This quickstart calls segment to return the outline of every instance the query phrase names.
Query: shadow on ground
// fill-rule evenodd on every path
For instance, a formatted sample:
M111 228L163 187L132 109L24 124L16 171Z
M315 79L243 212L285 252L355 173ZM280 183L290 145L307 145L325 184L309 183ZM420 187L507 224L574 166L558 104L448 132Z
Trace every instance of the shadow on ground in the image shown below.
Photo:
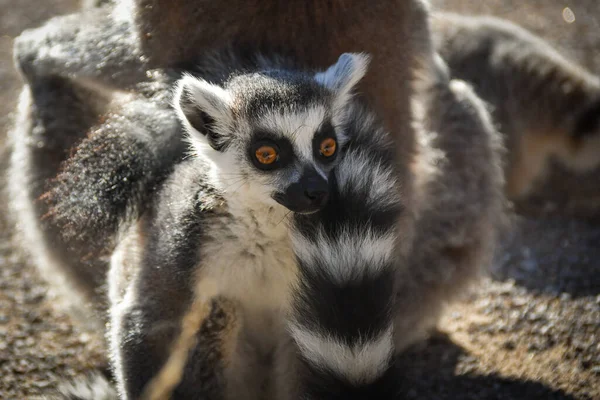
M424 344L410 350L397 361L397 366L404 373L403 392L406 399L451 400L499 400L503 399L524 400L544 399L549 400L570 400L575 398L560 390L556 390L535 381L506 378L495 374L483 375L468 373L458 375L454 372L459 368L459 364L463 364L461 368L465 368L464 364L469 362L472 357L464 348L453 342L449 336L439 333Z
M560 216L547 216L542 219L515 217L515 228L510 231L499 250L497 260L491 268L491 275L495 280L504 281L511 279L518 285L530 290L555 296L566 293L574 298L600 295L600 232L600 219L577 219Z

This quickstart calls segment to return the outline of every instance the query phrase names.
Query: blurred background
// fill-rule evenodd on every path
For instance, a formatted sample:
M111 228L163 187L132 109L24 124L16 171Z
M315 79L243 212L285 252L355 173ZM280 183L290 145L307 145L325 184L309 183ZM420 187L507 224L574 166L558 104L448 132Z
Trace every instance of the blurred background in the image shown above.
M442 325L442 331L423 345L411 350L399 361L405 369L406 398L419 399L600 399L600 170L577 177L554 165L550 176L540 183L531 197L517 206L514 228L506 237L490 275L479 290L449 312ZM73 377L101 363L99 346L92 338L73 327L66 315L53 308L45 287L25 258L16 252L11 242L10 230L0 208L0 399L32 398L54 386L61 377ZM575 60L593 72L600 74L600 2L592 0L431 0L435 8L476 15L490 14L516 22L546 39L568 57ZM21 83L13 67L11 50L13 39L24 29L37 26L49 17L74 11L79 7L79 0L0 0L0 168L3 172L6 164L6 132L10 124Z

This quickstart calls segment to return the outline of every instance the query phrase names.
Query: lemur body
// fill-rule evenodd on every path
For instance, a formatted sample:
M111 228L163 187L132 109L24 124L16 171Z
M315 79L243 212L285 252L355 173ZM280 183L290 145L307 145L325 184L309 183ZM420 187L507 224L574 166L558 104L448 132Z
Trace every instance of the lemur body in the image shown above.
M313 392L312 398L372 398L394 398L394 380L389 369L394 350L393 333L394 270L398 255L395 230L405 211L397 189L391 142L372 116L351 99L350 92L366 72L366 57L346 54L327 71L313 75L288 69L261 59L254 68L245 69L234 55L211 58L197 72L218 84L187 76L180 80L174 101L176 111L190 135L191 157L181 163L163 185L153 206L125 236L113 256L109 282L111 322L110 347L121 396L135 399L158 384L151 384L164 368L175 368L166 363L179 336L185 335L184 320L196 312L193 303L217 301L213 308L226 307L232 319L214 341L198 327L198 341L186 363L180 364L181 381L173 389L174 398L205 396L234 399L297 398ZM269 370L282 364L305 372L269 389ZM287 340L288 321L291 317L291 337L304 361L297 361L294 350L269 368L268 360ZM209 75L215 61L225 81ZM295 213L293 245L289 235L290 213ZM211 317L202 326L214 326ZM216 352L221 358L209 357ZM294 254L299 258L299 271Z
M464 16L448 13L434 13L432 28L436 48L448 64L452 75L473 85L478 95L488 103L500 131L505 135L508 150L506 166L507 174L507 193L511 198L518 199L528 194L538 178L543 176L551 158L555 157L567 167L575 172L586 172L600 165L600 79L561 55L545 41L515 24L497 18Z

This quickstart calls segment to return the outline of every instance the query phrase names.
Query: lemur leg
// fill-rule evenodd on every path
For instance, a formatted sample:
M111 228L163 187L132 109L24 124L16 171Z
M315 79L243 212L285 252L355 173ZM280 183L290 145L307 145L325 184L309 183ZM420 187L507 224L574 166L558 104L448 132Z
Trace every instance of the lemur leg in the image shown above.
M246 379L246 374L259 373L252 365L252 349L245 346L244 335L241 330L244 316L238 309L237 303L220 297L218 287L214 287L209 278L197 281L200 258L197 247L205 239L203 231L206 217L219 202L213 202L199 183L201 172L183 162L174 172L157 195L156 202L127 233L114 252L109 275L109 294L111 301L111 326L109 334L111 356L120 394L125 399L138 399L141 395L154 396L172 392L175 398L232 399L252 400L260 397L252 379Z
M192 393L207 399L223 399L225 362L232 355L239 324L233 303L215 298L216 292L211 287L199 296L195 296L192 285L183 285L178 289L176 284L178 280L163 276L159 273L144 272L142 264L151 250L143 250L146 245L143 238L134 233L125 238L113 256L113 261L109 278L111 305L111 328L109 334L112 360L120 394L125 399L165 399L174 395L178 398L193 398Z
M125 95L122 103L112 95L107 97L87 87L81 87L71 80L58 77L37 78L35 84L23 90L19 119L11 136L13 149L9 174L9 187L15 220L21 229L24 247L31 253L34 262L50 282L63 293L68 294L67 299L75 315L89 319L91 315L88 305L99 310L106 309L103 288L108 265L102 256L110 251L123 216L135 218L139 207L130 206L130 201L145 204L148 191L145 185L154 185L172 170L173 158L182 153L183 143L179 138L179 127L172 112L168 110L167 91L148 100L141 96ZM92 325L94 329L105 318L102 312Z
M159 320L145 319L153 314L143 305L132 303L124 307L121 312L114 310L115 316L111 334L117 342L113 344L113 361L117 361L116 373L121 394L124 399L136 399L159 400L168 398L183 399L201 398L206 399L225 399L228 388L228 373L234 357L236 357L240 330L242 323L235 303L220 297L208 297L204 300L194 302L183 316L172 317L161 315Z
M108 263L100 258L109 250L123 216L135 217L136 207L129 209L129 200L142 202L146 199L136 197L138 193L147 193L144 185L169 171L175 156L183 147L180 140L171 140L170 135L178 135L178 123L168 110L168 77L146 77L141 62L136 58L134 41L123 26L112 23L113 19L106 10L95 10L83 16L71 16L54 19L41 28L26 32L15 41L15 58L29 85L22 96L19 120L13 132L13 152L9 178L15 217L22 229L24 244L47 279L63 292L72 294L69 305L77 315L90 317L88 303L99 309L103 308L104 296L100 293ZM118 85L135 89L142 94L137 96L114 90ZM49 180L53 189L41 202L40 197L50 189ZM76 144L72 157L67 157Z
M422 140L428 146L421 148L430 167L435 169L421 185L423 207L416 223L416 237L407 268L399 268L396 279L397 289L395 336L397 352L425 337L436 325L445 305L459 297L478 276L491 260L497 232L503 221L504 202L502 193L503 177L500 160L502 153L501 137L493 128L483 104L466 84L460 81L442 82L433 85L427 90L424 105L428 110Z
M172 291L168 299L155 292L137 299L130 288L121 304L113 304L110 336L113 362L119 390L123 399L136 399L141 398L151 400L168 398L183 399L199 398L208 399L254 400L260 398L263 389L260 384L263 378L261 366L256 364L252 347L244 340L242 315L238 308L238 304L223 297L206 295L191 302L189 307L185 308L173 301ZM153 296L152 301L147 300L149 296Z

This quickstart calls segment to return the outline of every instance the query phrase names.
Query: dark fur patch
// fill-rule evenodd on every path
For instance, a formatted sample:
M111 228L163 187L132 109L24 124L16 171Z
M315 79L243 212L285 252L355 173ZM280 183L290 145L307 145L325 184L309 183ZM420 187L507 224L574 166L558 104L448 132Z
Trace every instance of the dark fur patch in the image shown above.
M236 100L236 106L244 115L250 117L263 115L267 111L277 111L281 112L302 109L317 104L321 104L330 97L330 93L316 82L309 74L284 70L272 69L253 74L233 78L226 85L227 89L232 91Z
M236 337L231 335L231 331L235 328L236 321L231 308L232 304L224 298L216 298L211 301L211 311L197 335L197 344L190 352L181 382L175 389L172 398L177 399L191 399L198 398L199 394L212 399L222 399L226 384L223 370L230 360L227 359L229 347L235 346Z
M135 220L146 207L152 194L170 172L175 164L183 157L185 146L181 139L182 133L172 114L170 123L167 118L162 118L159 124L164 129L155 131L157 125L150 114L156 112L155 118L165 114L165 110L148 101L139 104L140 115L135 118L119 114L110 114L102 121L102 125L96 129L75 148L72 155L64 164L61 171L52 183L49 191L44 197L50 208L49 216L57 226L61 227L66 238L84 243L106 243L117 231L121 222L128 218Z
M136 278L136 292L141 294L123 316L121 343L123 370L129 397L137 398L166 361L172 341L180 331L181 319L193 300L196 268L200 256L198 252L203 239L203 224L207 215L211 214L218 196L212 188L204 184L206 178L198 168L198 163L186 162L178 166L159 193L148 217L151 222L141 270ZM200 381L186 380L180 384L178 390L186 394L192 389L199 389ZM213 363L204 374L218 374L219 359L212 357L202 359ZM198 346L203 346L206 356L217 350L200 340ZM195 359L188 368L197 368ZM217 313L209 318L222 318Z
M350 383L348 380L338 376L332 371L320 369L316 369L309 363L305 362L306 371L303 373L302 392L307 399L348 400L398 399L400 395L399 379L398 376L399 371L392 364L384 374L373 382L365 383Z
M333 337L340 341L349 345L368 341L379 337L390 325L394 294L394 272L391 264L384 267L382 273L376 274L365 272L348 282L341 284L336 283L326 273L329 269L325 262L317 266L304 265L302 260L299 260L301 273L298 294L295 300L294 310L296 321L309 330Z
M588 136L596 135L600 134L600 97L590 105L577 117L574 129L571 136L576 139L582 139Z

